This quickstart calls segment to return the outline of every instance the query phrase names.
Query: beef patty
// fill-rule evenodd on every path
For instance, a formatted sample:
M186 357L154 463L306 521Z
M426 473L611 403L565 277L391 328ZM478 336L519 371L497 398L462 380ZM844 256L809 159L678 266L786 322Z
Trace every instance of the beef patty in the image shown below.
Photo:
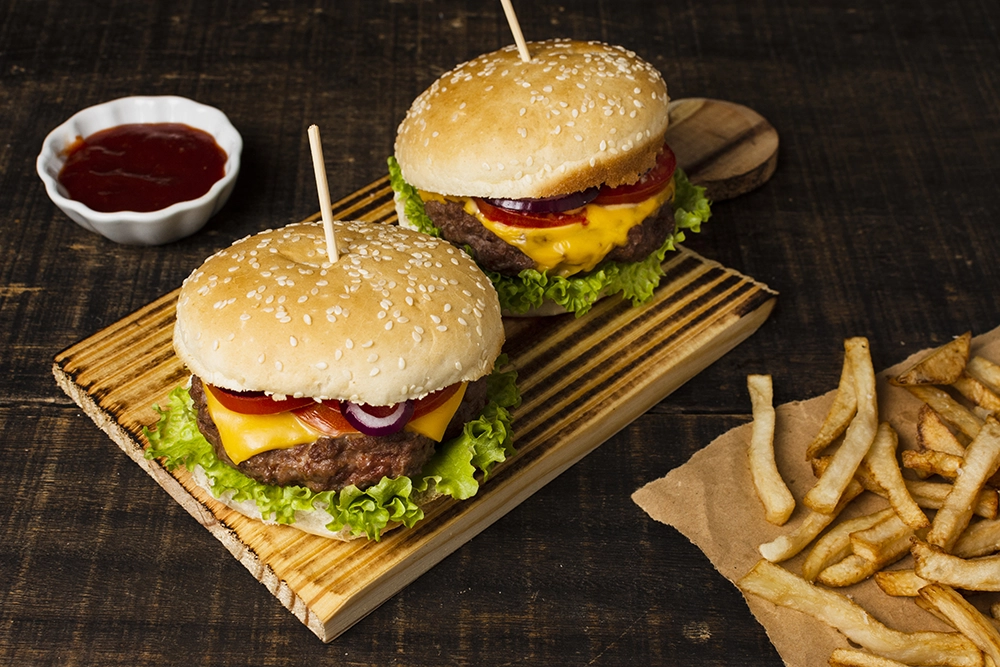
M196 375L192 380L190 393L198 412L198 429L212 445L218 458L260 483L280 486L301 485L317 492L329 490L337 491L351 484L363 489L376 484L384 477L416 476L434 453L437 442L425 436L405 430L386 436L370 436L358 433L334 437L324 435L315 441L285 449L263 452L235 465L222 445L218 429L208 414L204 386ZM444 441L456 437L467 422L477 417L487 402L486 378L468 384L463 400L446 430Z
M456 245L471 247L477 263L484 269L506 275L515 276L523 270L535 267L535 262L518 248L505 242L480 223L478 219L465 212L461 204L454 202L427 201L425 205L425 212L441 231L444 238ZM666 203L656 215L648 217L640 224L629 229L626 244L612 249L605 259L626 263L642 261L661 247L674 228L674 211L671 203Z

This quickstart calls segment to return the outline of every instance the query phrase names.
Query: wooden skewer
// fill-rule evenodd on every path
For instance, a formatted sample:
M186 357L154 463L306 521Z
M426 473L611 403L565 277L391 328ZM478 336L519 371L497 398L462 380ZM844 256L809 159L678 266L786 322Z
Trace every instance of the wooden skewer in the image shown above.
M513 6L511 0L501 0L502 5L520 54L522 61L529 62L531 58Z
M308 132L319 199L326 240L328 257L331 263L336 263L339 258L339 254L336 243L336 237L332 222L332 212L328 182L326 173L319 128L314 124L308 128Z

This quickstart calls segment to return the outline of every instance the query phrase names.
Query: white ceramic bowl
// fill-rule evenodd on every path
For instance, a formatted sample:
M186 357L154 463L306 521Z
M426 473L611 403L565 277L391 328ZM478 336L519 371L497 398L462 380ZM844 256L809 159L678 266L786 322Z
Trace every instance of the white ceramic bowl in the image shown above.
M199 230L223 205L231 194L239 171L243 138L219 109L176 96L133 96L118 99L81 110L51 132L45 139L36 162L37 172L44 183L48 195L62 211L81 226L118 243L134 245L156 245L168 243L190 235ZM206 194L196 199L177 203L158 211L146 212L97 212L78 201L70 199L56 178L66 159L65 151L79 136L84 138L97 131L127 123L154 123L158 122L183 123L211 134L227 155L223 178L213 184Z

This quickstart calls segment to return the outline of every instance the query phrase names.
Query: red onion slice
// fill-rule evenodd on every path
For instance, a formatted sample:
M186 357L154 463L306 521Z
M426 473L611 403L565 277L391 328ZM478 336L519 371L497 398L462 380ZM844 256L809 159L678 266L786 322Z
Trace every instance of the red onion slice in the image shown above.
M408 400L390 407L368 406L345 401L341 401L341 411L344 417L352 426L365 435L378 436L390 435L399 431L406 425L414 411L414 405L412 401Z
M483 198L493 206L509 210L536 213L558 213L582 207L596 198L601 188L593 187L582 191L553 197L541 198L513 199L499 199Z

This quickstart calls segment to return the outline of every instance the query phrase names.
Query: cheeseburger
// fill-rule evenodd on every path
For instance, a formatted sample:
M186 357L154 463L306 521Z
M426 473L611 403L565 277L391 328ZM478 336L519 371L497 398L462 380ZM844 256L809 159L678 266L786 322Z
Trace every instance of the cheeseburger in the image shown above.
M468 250L494 283L504 312L515 314L585 313L599 297L617 293L637 305L649 299L663 274L661 261L688 230L696 232L711 213L702 188L692 186L676 166L675 156L665 143L669 99L663 78L653 66L623 48L596 42L552 40L527 44L532 60L523 62L515 45L483 55L444 74L414 101L398 129L390 171L400 224L447 240Z
M172 346L192 375L188 384L174 390L157 426L148 431L148 458L163 458L167 467L186 466L196 482L232 508L262 521L290 524L305 531L345 540L364 535L373 540L397 524L411 527L424 516L420 506L442 494L462 500L473 495L491 467L513 453L509 409L519 402L513 373L501 371L504 335L497 296L489 281L464 252L443 241L400 227L354 222L335 224L339 261L329 263L322 223L303 223L247 237L211 257L184 281L177 304Z

